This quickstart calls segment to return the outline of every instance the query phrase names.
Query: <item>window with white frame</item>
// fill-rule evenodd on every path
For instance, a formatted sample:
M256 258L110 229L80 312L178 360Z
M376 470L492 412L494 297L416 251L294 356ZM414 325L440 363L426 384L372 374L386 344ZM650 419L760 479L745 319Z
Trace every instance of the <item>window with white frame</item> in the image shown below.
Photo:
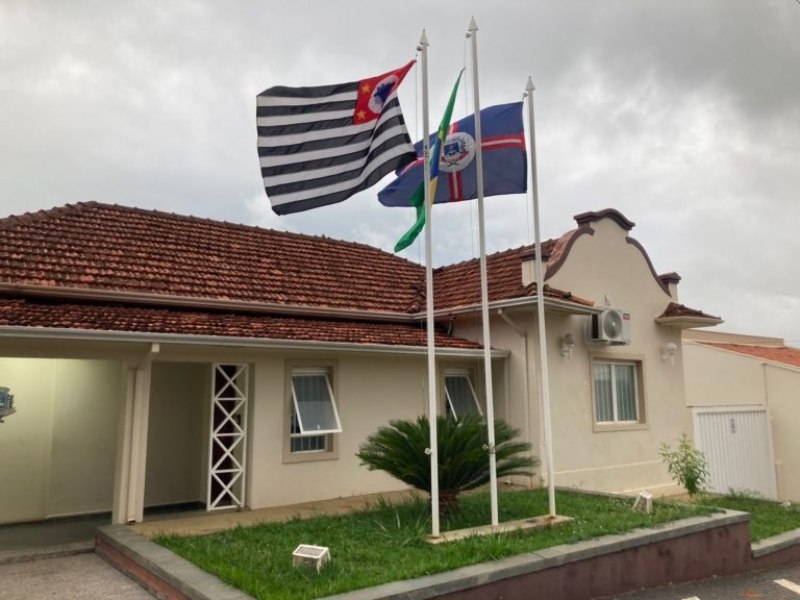
M595 419L598 424L630 424L643 422L641 403L640 378L640 363L636 362L610 361L594 361L593 366L594 399L595 403Z
M446 414L457 420L469 414L473 414L482 415L482 411L471 379L469 371L447 371L444 377L446 404Z
M294 368L291 375L291 402L290 453L317 453L330 451L332 442L331 435L342 431L328 369L316 368Z

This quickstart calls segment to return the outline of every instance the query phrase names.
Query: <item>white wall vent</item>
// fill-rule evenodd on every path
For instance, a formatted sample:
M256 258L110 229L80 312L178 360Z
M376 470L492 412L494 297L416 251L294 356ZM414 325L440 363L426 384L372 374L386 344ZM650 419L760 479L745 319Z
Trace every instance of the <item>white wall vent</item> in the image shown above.
M591 315L590 321L587 328L587 338L590 342L619 345L630 344L630 339L631 317L629 311L615 308L609 308L598 314Z

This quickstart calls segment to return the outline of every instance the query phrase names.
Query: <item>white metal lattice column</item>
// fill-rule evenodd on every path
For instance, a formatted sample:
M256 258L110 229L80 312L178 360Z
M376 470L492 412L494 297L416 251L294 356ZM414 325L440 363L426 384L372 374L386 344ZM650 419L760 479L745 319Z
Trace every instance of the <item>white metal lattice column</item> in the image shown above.
M244 506L246 463L246 445L248 386L248 366L244 364L213 364L211 406L207 510L214 510Z

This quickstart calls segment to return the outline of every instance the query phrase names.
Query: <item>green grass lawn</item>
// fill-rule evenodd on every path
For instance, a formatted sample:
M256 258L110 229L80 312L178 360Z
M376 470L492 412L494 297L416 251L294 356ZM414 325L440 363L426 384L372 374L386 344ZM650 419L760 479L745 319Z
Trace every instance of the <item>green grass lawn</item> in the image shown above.
M694 502L704 505L747 512L751 514L750 528L751 540L755 542L793 529L800 528L800 505L796 504L784 505L780 503L739 494L733 494L725 496L703 495Z
M566 543L571 543L714 511L710 505L654 502L654 512L649 515L631 511L632 500L560 491L556 494L558 514L573 517L572 521L545 529L468 538L462 541L431 545L423 540L430 531L430 512L426 501L409 497L408 501L399 505L379 504L365 511L344 516L318 518L238 528L210 535L190 537L163 536L154 540L234 586L259 599L298 599L315 598L397 580L408 579ZM547 490L502 491L499 500L501 522L547 514ZM489 520L489 493L463 495L461 512L455 517L441 519L442 531L485 525ZM320 575L306 568L293 568L291 552L301 543L328 546L333 558Z

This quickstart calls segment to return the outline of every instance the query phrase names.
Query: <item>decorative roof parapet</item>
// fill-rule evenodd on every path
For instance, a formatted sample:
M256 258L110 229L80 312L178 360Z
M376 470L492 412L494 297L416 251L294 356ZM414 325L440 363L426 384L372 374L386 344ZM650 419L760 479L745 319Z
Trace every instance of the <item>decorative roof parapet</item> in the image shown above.
M681 276L674 272L662 274L657 277L662 287L662 289L665 285L674 302L678 302L678 284L681 280Z
M608 208L603 210L587 212L576 215L574 219L580 227L590 226L591 223L601 220L605 218L609 218L616 222L623 229L629 231L636 225L615 209Z

